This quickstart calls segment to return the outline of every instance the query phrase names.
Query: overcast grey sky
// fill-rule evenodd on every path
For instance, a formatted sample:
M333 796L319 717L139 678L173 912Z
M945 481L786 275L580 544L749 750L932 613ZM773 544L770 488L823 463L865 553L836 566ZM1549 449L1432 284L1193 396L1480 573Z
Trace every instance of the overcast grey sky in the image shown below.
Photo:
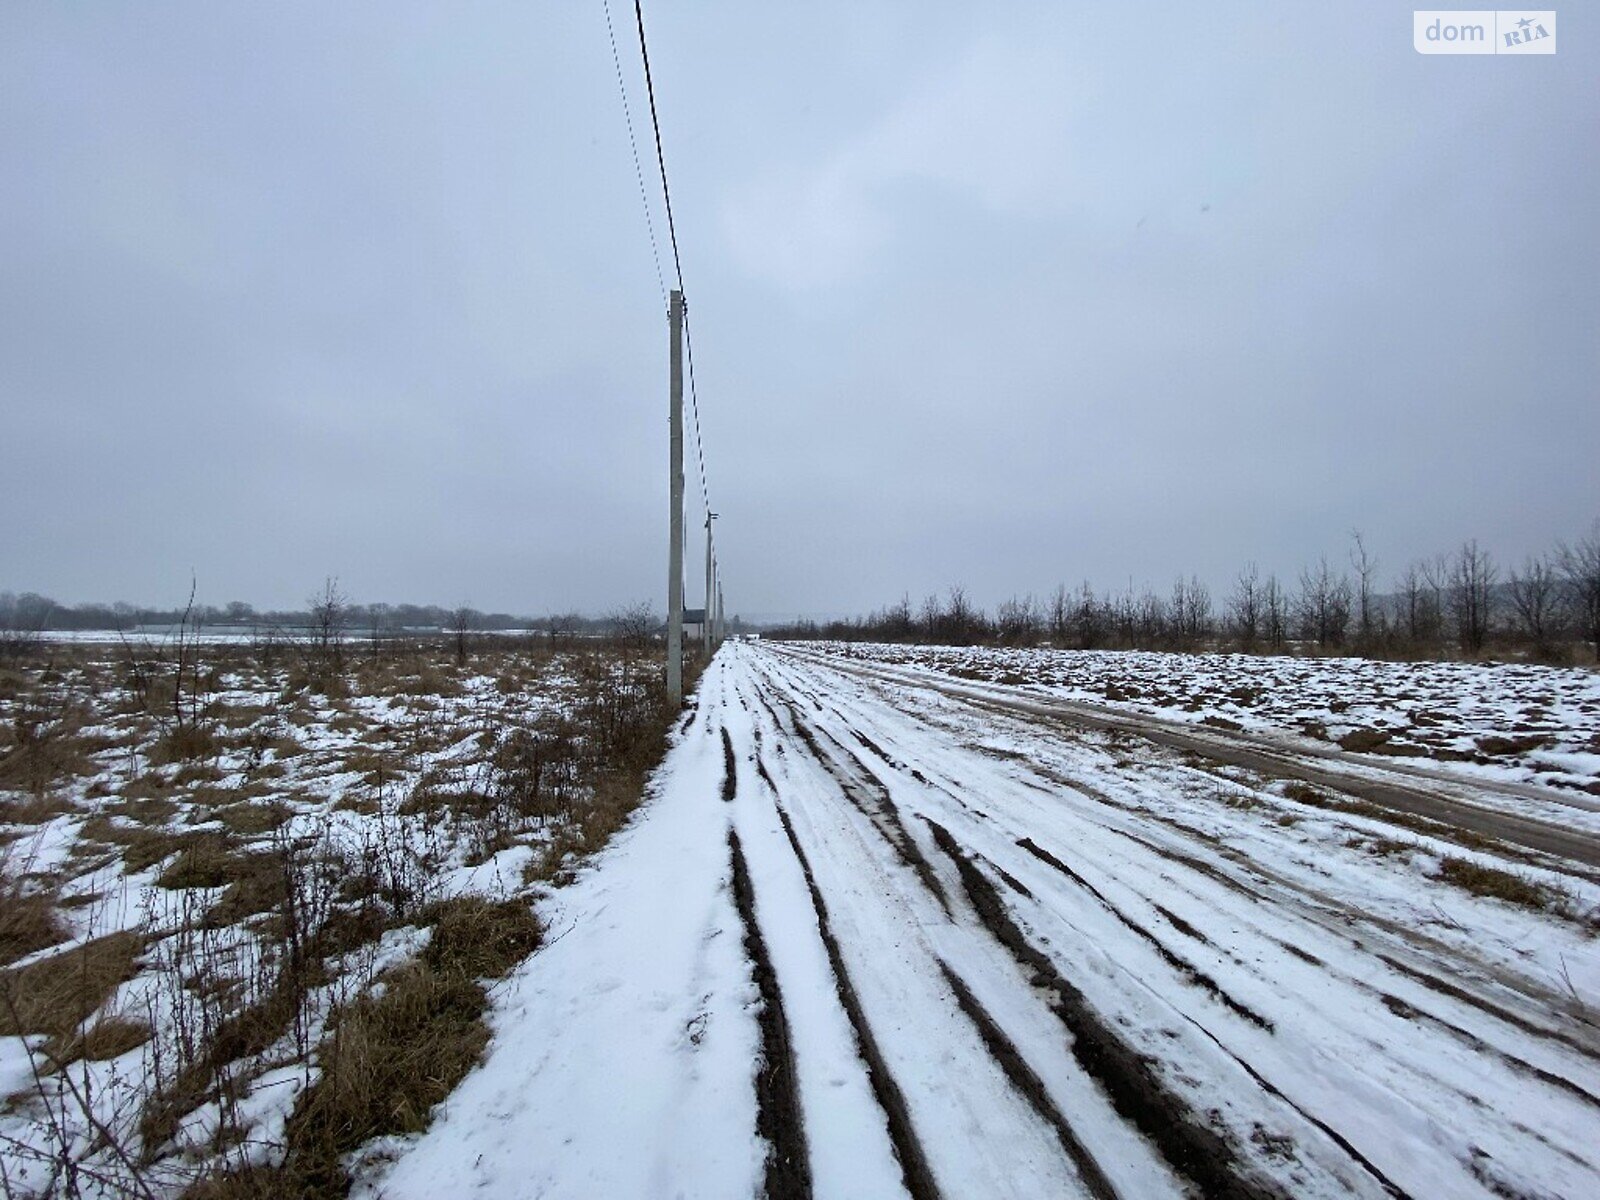
M962 582L980 602L1081 580L1166 587L1180 570L1224 586L1245 559L1287 574L1363 529L1385 572L1474 535L1504 560L1579 535L1600 512L1600 31L1591 5L1563 8L1555 57L1419 57L1411 46L1411 8L1391 3L1038 4L652 3L645 8L691 308L708 464L731 611L851 611ZM601 3L74 3L7 0L0 17L0 586L81 600L181 601L193 570L203 599L295 605L332 573L354 598L598 611L665 590L666 329ZM629 3L612 0L638 134L648 136Z

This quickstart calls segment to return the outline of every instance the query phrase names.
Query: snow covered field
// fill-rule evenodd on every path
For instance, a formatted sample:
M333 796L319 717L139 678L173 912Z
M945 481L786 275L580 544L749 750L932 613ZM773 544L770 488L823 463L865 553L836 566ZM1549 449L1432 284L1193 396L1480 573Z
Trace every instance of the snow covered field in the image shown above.
M362 1194L396 1197L786 1196L1041 1197L1590 1196L1600 1194L1600 963L1596 872L1584 863L1148 740L940 690L941 672L886 678L853 651L730 643L707 672L644 810L599 860L539 909L556 937L512 976L485 1065L466 1079L422 1137L387 1147L395 1162L364 1177ZM1553 804L1513 816L1529 824L1569 810ZM1575 682L1563 701L1581 712L1588 693ZM1483 793L1487 811L1517 799Z
M833 651L875 662L930 668L960 678L1027 687L1043 693L1196 724L1287 732L1385 757L1424 758L1479 777L1524 780L1600 793L1600 671L1521 664L1406 663L1354 658L1306 658L1233 654L1198 655L1139 651L1059 651L1023 649L835 645Z
M215 830L241 801L218 805L215 789L247 787L252 807L281 797L290 827L315 834L330 824L356 845L390 819L437 843L424 878L431 894L531 899L544 943L489 990L483 1059L432 1113L344 1156L354 1195L377 1198L690 1197L1584 1197L1600 1194L1600 814L1580 758L1546 772L1508 751L1485 762L1340 748L1346 729L1389 727L1412 744L1476 745L1538 722L1548 746L1579 747L1595 735L1593 677L1581 672L1051 654L730 642L706 670L637 815L596 857L525 890L526 864L549 857L537 828L500 846L466 818L506 732L570 701L574 669L555 660L528 677L473 675L419 700L299 697L279 745L225 741L211 774L179 782L184 765L150 766L178 808L159 818L167 832ZM189 895L219 904L225 892L172 886L182 853L136 870L82 855L157 816L114 769L85 772L62 811L28 825L32 864L58 870L72 945L121 929L170 946ZM270 1160L296 1095L316 1082L285 1034L236 1091L250 1135L232 1154ZM423 920L398 920L361 948L360 981L438 941ZM158 1035L120 1057L75 1066L108 1100L134 1095ZM163 1146L215 1153L218 1128L242 1118L214 1097L182 1114ZM156 1014L141 991L163 987L159 951L109 998L103 1013ZM0 1116L0 1135L51 1149L36 1103ZM446 799L424 813L390 805L372 746L402 770L389 796L433 792ZM240 712L282 701L265 685L223 678L217 686ZM6 1090L35 1092L21 1038L7 1038ZM311 1036L342 997L330 985L305 1003ZM93 760L114 767L121 728L112 721ZM1251 700L1231 694L1260 662ZM1388 722L1396 710L1437 721Z

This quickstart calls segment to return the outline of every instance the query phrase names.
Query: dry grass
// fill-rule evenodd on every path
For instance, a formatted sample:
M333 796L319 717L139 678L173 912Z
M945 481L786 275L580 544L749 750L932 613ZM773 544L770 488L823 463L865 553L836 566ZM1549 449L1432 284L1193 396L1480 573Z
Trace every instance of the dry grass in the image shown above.
M152 1035L150 1027L144 1022L120 1016L102 1015L89 1028L66 1044L59 1052L52 1055L57 1063L64 1066L81 1058L93 1061L107 1061L128 1053L149 1041Z
M121 931L19 968L0 971L0 1036L30 1033L48 1034L61 1045L68 1045L81 1026L98 1010L117 986L133 975L137 958L144 947L142 937Z
M104 747L100 743L77 734L69 729L40 731L15 744L0 757L0 788L28 793L37 797L45 796L53 789L76 779L94 775L100 768L90 755Z
M232 925L255 915L277 911L287 896L287 882L281 859L272 853L241 854L232 856L226 863L225 872L228 878L226 889L206 915L206 924L213 926Z
M209 724L187 723L168 730L155 743L150 752L151 761L160 765L191 763L195 761L214 757L222 747Z
M25 794L0 797L0 824L19 825L41 825L57 817L73 811L73 806L63 797L50 790L40 790Z
M423 917L434 930L421 962L441 974L461 974L471 978L498 978L537 949L543 933L527 902L512 899L495 903L476 896L462 896L433 906Z
M225 839L219 835L202 834L185 840L177 855L156 880L157 887L173 890L196 888L209 889L224 887L249 870L229 853Z
M289 818L289 807L280 803L255 803L243 801L215 809L209 813L209 819L220 821L230 833L242 836L253 836L269 833L278 828Z
M1496 899L1521 907L1537 911L1562 913L1566 911L1565 897L1559 892L1537 881L1516 873L1480 864L1460 857L1446 856L1440 861L1439 878L1479 896Z
M29 886L7 869L4 853L0 851L0 967L67 939L67 932L56 911L56 898L52 890Z
M317 1056L321 1074L316 1084L303 1095L285 1129L290 1150L284 1164L284 1194L342 1195L349 1185L339 1159L373 1136L419 1132L426 1127L433 1106L442 1101L477 1062L488 1042L489 1032L482 1019L488 1003L483 987L466 976L442 974L416 962L389 973L381 996L362 998L343 1012Z
M125 791L118 803L102 807L101 811L108 815L119 816L142 825L161 825L178 813L180 807L166 795L129 796Z
M1290 800L1316 808L1358 817L1410 830L1416 833L1451 842L1469 849L1506 854L1508 848L1497 840L1467 829L1379 805L1367 800L1333 795L1300 780L1290 780L1282 786L1282 794Z
M1290 780L1283 785L1282 792L1285 797L1297 802L1321 808L1330 807L1332 798L1326 793L1310 784L1300 780Z
M186 1193L189 1200L219 1200L272 1196L333 1197L346 1195L350 1182L340 1160L367 1140L381 1135L418 1133L427 1127L432 1111L479 1060L490 1038L483 1017L489 1001L479 978L500 977L539 946L541 930L526 903L466 897L436 905L426 915L434 930L423 956L385 974L380 992L362 997L339 1013L317 1056L321 1075L302 1096L286 1126L287 1151L281 1166L236 1172L206 1180Z

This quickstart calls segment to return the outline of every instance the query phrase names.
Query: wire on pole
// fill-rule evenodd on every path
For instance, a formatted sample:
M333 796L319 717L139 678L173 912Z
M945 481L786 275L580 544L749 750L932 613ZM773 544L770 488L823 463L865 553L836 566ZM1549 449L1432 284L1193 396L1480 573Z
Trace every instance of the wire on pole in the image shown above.
M609 0L604 0L604 6L607 28L629 139L631 152L645 217L656 275L663 305L667 304L667 291L662 270L658 243L634 127L609 4Z
M642 0L634 0L636 22L653 132L673 259L674 271L680 293L685 291L681 259L664 153L664 148L642 13ZM695 432L696 456L705 511L710 511L708 483L695 377L692 332L692 324L686 302L685 307L684 327L692 413Z

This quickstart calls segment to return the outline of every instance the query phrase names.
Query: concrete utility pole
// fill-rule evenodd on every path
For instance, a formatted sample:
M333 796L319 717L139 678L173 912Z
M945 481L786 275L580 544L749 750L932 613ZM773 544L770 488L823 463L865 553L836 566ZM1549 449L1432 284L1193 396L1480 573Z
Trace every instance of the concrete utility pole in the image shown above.
M716 590L716 633L718 644L722 642L725 635L723 597L719 578Z
M705 604L702 614L702 633L703 647L707 660L711 656L713 645L712 615L713 611L714 565L712 535L712 522L718 517L716 513L708 512L705 524L706 535L705 556Z
M675 709L682 704L683 578L683 489L682 349L683 299L681 291L673 290L670 295L669 316L670 338L670 455L669 478L670 497L669 570L667 612L667 694L669 704Z

